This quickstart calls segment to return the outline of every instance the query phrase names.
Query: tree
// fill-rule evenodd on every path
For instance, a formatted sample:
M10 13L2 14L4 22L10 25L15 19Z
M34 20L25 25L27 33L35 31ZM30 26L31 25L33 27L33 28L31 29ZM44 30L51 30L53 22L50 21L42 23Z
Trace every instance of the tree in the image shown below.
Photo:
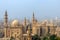
M57 40L60 40L60 37L57 37Z
M51 35L50 38L50 40L57 40L57 36L55 35Z
M39 36L38 35L34 35L33 37L32 35L32 40L41 40Z
M15 40L15 38L13 37L11 37L10 40Z
M48 37L44 37L43 40L49 40Z

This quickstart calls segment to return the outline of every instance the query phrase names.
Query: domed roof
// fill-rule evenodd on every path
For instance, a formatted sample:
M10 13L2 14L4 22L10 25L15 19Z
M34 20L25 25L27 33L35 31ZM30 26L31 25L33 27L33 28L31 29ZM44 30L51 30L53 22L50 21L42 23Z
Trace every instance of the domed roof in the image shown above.
M17 20L13 20L11 24L11 26L14 26L12 27L17 26L19 25L19 21Z

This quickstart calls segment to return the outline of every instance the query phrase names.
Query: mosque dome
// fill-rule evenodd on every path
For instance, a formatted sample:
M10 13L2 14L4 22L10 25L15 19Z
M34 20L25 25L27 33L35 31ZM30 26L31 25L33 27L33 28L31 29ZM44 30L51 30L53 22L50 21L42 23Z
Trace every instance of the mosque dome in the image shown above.
M45 20L41 23L44 24L48 24L48 20Z
M13 20L11 24L12 27L15 27L19 25L19 21L17 20Z

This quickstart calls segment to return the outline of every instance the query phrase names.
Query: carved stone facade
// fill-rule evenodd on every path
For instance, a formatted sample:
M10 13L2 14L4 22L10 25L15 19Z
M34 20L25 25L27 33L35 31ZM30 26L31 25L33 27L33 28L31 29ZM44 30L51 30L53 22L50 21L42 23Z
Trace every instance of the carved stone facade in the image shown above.
M34 13L33 13L32 21L31 22L27 22L27 19L25 18L23 24L22 23L20 24L19 21L15 19L15 20L12 21L10 24L8 24L8 15L7 15L7 11L5 12L5 16L4 16L4 34L5 34L5 37L4 38L11 38L11 37L14 37L16 40L33 40L31 38L34 35L36 35L36 34L40 36L45 36L50 33L50 34L55 34L55 30L56 29L55 26L53 25L53 21L51 21L51 23L48 23L48 21L46 20L40 23L39 21L37 21L37 19L35 17ZM9 25L9 26L8 26Z

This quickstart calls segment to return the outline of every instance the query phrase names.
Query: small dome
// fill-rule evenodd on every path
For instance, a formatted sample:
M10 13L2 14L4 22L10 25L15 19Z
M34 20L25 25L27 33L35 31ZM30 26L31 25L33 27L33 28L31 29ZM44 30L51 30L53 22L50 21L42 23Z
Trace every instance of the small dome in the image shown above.
M17 20L13 20L11 24L12 27L15 27L19 25L19 21Z
M45 20L41 23L44 24L48 24L48 20Z

